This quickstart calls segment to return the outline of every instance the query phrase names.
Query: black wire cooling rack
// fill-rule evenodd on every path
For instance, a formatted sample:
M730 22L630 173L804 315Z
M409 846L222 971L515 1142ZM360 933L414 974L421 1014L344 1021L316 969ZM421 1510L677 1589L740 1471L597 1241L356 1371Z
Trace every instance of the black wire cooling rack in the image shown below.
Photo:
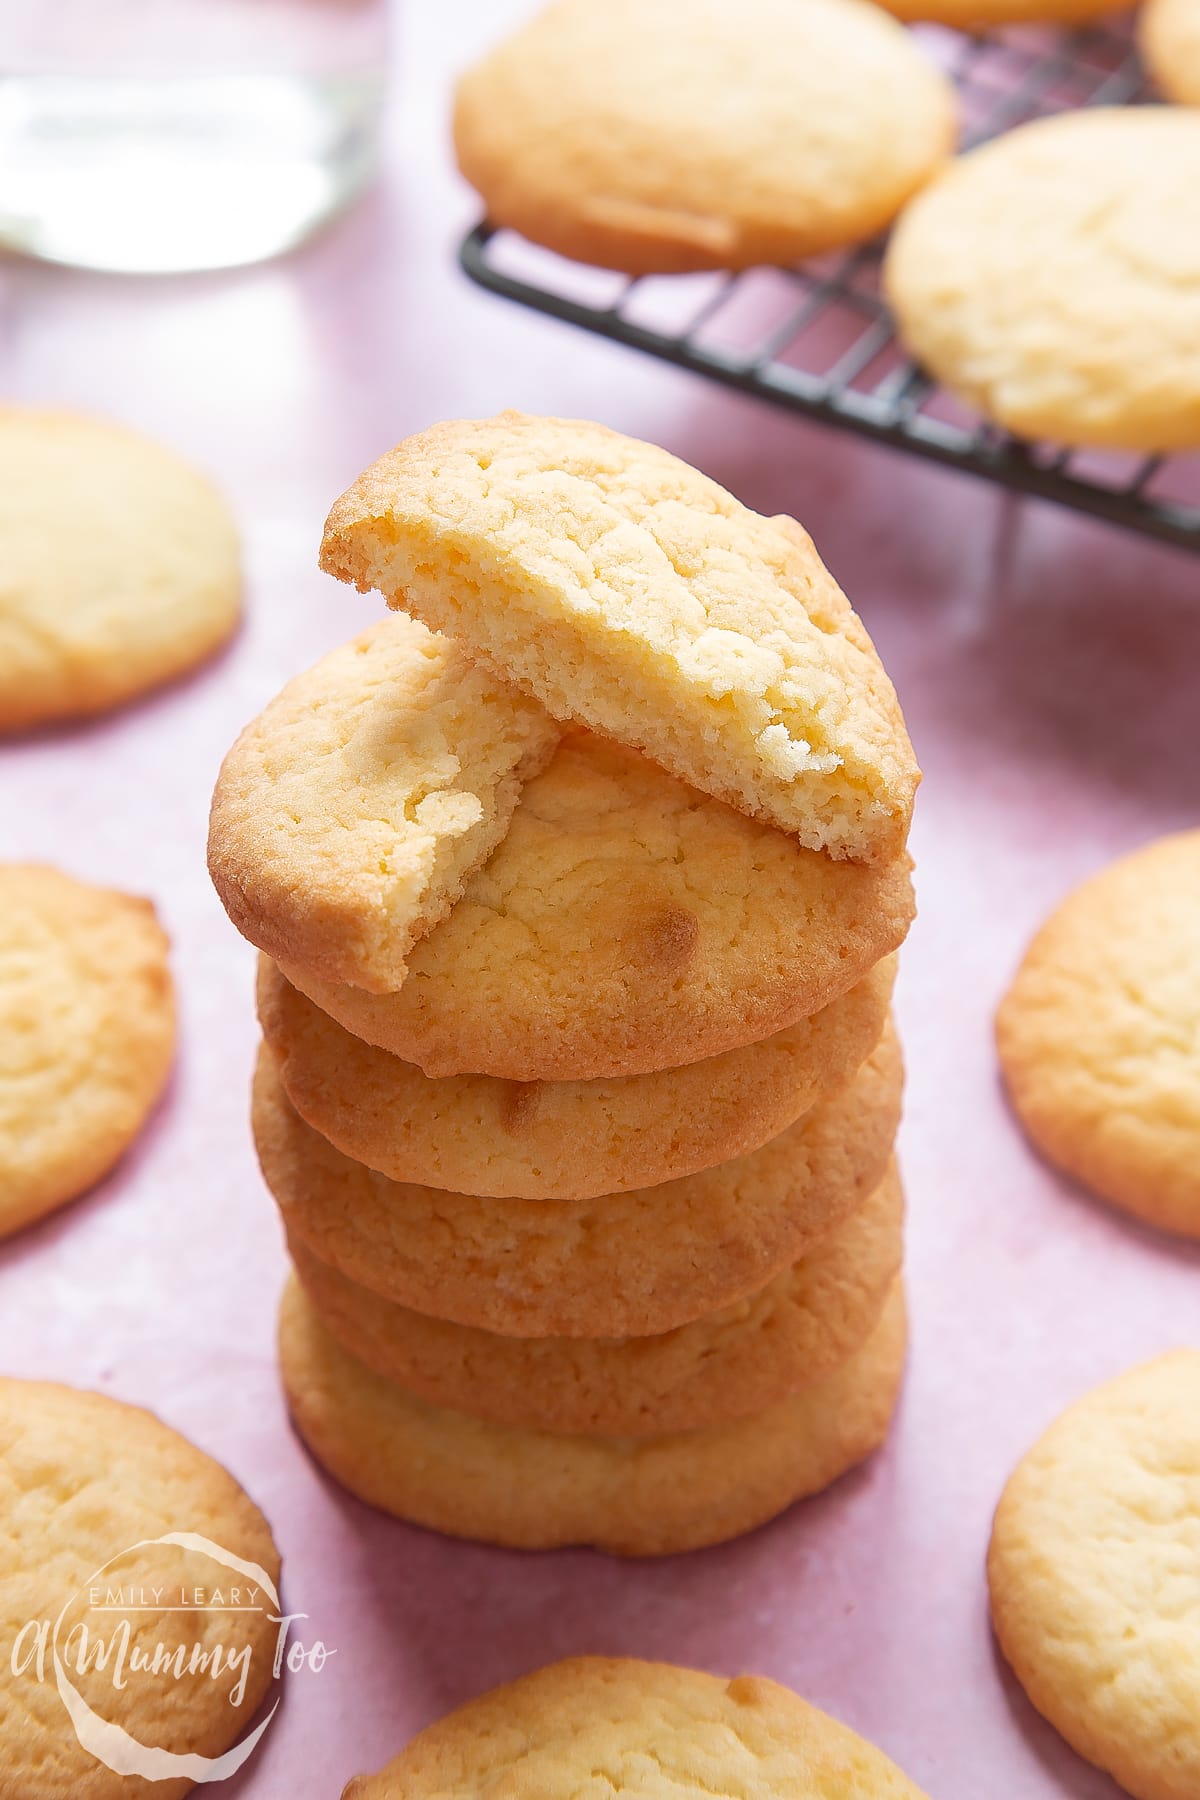
M470 279L494 293L819 420L1164 540L1200 550L1200 457L1142 457L1020 441L971 412L933 382L903 353L879 290L881 241L792 268L758 268L731 274L631 278L571 263L483 222L462 243L459 260ZM972 37L926 27L920 35L957 84L968 145L1033 117L1073 106L1124 103L1144 98L1146 80L1128 34L1103 28L1070 33L1020 28Z

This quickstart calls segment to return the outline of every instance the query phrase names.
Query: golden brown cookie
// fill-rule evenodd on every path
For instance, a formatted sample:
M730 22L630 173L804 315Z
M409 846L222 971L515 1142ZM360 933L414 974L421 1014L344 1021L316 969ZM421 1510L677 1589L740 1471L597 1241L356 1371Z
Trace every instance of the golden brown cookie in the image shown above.
M137 1136L163 1090L175 1051L175 1004L167 957L168 942L148 901L81 883L54 869L36 865L0 864L0 1239L80 1196L109 1172Z
M878 1447L887 1433L903 1371L907 1335L903 1291L897 1282L877 1329L860 1350L825 1380L735 1425L652 1438L595 1437L515 1430L426 1404L350 1357L326 1330L293 1277L285 1293L280 1323L280 1349L284 1384L295 1425L319 1463L362 1500L408 1520L456 1536L528 1550L584 1543L629 1557L669 1554L722 1542L752 1529L799 1500L822 1490Z
M957 160L906 208L889 244L883 281L906 345L932 375L981 412L1023 437L1151 453L1200 446L1200 114L1165 106L1080 108L1019 126Z
M276 965L262 958L258 979L258 1017L289 1099L303 1119L346 1155L400 1182L448 1188L469 1194L538 1199L579 1199L649 1186L694 1173L754 1150L792 1124L826 1092L845 1085L883 1034L894 977L894 956L821 1013L760 1043L675 1070L608 1081L517 1084L482 1075L428 1079L418 1068L354 1038L284 980Z
M1158 840L1102 870L1068 896L1036 935L997 1014L997 1039L1001 1063L1014 1108L1035 1144L1053 1163L1118 1207L1153 1225L1200 1239L1200 830Z
M163 446L113 423L72 413L9 406L0 410L0 734L105 711L188 670L228 639L239 618L241 584L237 538L227 507L208 481Z
M859 1349L877 1323L902 1263L904 1201L894 1164L877 1189L846 1223L756 1294L665 1335L625 1339L513 1338L455 1325L400 1307L340 1275L295 1240L290 1245L298 1277L324 1324L347 1351L377 1373L433 1405L459 1410L517 1429L643 1437L728 1424L763 1410L823 1378Z
M665 1332L751 1295L808 1252L859 1207L884 1176L899 1118L902 1075L898 1045L889 1033L849 1088L817 1107L761 1150L716 1169L649 1189L582 1202L485 1199L394 1183L343 1156L302 1122L289 1105L269 1055L260 1057L254 1092L253 1131L265 1178L279 1205L288 1233L343 1276L400 1305L466 1326L513 1336L621 1337Z
M350 983L378 994L401 986L411 945L449 912L473 871L504 836L525 780L549 761L561 731L540 708L472 666L460 649L403 614L380 622L291 681L243 733L225 759L213 798L208 851L209 871L228 914L241 934L269 953L303 963L324 979Z
M565 256L638 274L791 262L875 234L944 159L954 143L955 111L952 89L909 37L859 0L744 0L734 9L715 0L556 0L463 76L456 95L454 137L460 168L483 197L489 219Z
M277 1638L279 1559L266 1520L226 1470L150 1413L101 1395L47 1383L0 1379L0 1613L5 1635L0 1663L0 1789L14 1800L121 1800L143 1795L172 1800L190 1791L201 1769L245 1736L270 1685ZM128 1733L126 1774L109 1765L104 1721ZM137 1667L137 1658L152 1659L157 1647L185 1659L183 1675ZM77 1706L69 1715L52 1660L55 1652ZM221 1658L200 1669L186 1667L194 1652L212 1657ZM193 1538L188 1545L163 1540L175 1533ZM236 1611L231 1608L231 1584L239 1588Z
M545 771L526 785L506 837L474 877L451 914L410 952L406 982L395 995L377 996L319 979L285 958L283 975L355 1035L415 1064L431 1077L483 1073L518 1082L600 1080L672 1068L757 1042L821 1010L856 984L904 939L914 911L908 854L878 868L834 861L676 781L642 756L587 733L570 732Z
M1143 59L1158 86L1167 98L1181 104L1200 107L1200 0L1149 0L1138 12L1138 40Z
M1021 1462L1005 1490L995 1521L988 1566L993 1621L1002 1649L1034 1705L1082 1756L1106 1770L1135 1800L1192 1800L1200 1791L1200 1350L1186 1348L1140 1366L1088 1394L1060 1417Z
M919 774L894 692L865 630L804 532L795 522L763 518L674 455L597 425L508 412L490 420L447 422L406 440L367 470L335 505L326 524L320 559L326 570L464 640L471 654L541 702L550 713L638 749L684 782L792 835L811 849L882 865L903 852Z
M881 1752L786 1688L754 1675L725 1678L662 1663L587 1657L557 1662L471 1701L423 1731L381 1771L349 1782L342 1800L442 1800L450 1793L468 1800L487 1794L579 1796L620 1793L630 1800L679 1800L687 1794L735 1795L747 1800L924 1800L918 1790Z

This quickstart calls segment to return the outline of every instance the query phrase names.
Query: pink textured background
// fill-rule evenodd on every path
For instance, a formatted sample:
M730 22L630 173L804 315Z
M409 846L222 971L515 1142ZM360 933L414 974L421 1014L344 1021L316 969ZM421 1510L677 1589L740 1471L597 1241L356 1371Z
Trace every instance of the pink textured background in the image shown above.
M565 1652L622 1652L767 1673L791 1684L883 1745L936 1800L1100 1800L1116 1791L1061 1746L998 1667L987 1628L982 1566L991 1509L1011 1465L1063 1403L1133 1362L1197 1335L1200 1254L1125 1224L1041 1168L1012 1125L997 1086L990 1016L1028 933L1067 886L1121 851L1195 820L1200 783L1200 563L792 420L477 293L454 270L452 247L475 207L450 170L443 137L449 77L522 6L458 2L412 7L403 23L386 180L354 215L289 263L240 274L140 283L7 265L0 273L4 385L10 397L98 408L159 434L212 470L236 506L247 540L248 623L229 653L194 679L101 725L0 748L0 856L51 859L83 876L151 893L172 932L182 1003L182 1056L170 1096L144 1140L109 1183L60 1217L0 1248L0 1368L90 1385L151 1406L233 1468L268 1513L285 1556L287 1600L337 1653L320 1675L302 1673L238 1793L337 1795L345 1777L386 1760L415 1728L480 1689ZM912 1361L894 1440L867 1471L739 1544L678 1560L627 1566L583 1552L524 1557L456 1543L376 1517L322 1479L289 1433L273 1366L273 1313L285 1266L275 1214L257 1176L245 1118L252 1053L251 954L226 923L203 871L205 808L219 759L236 732L287 677L369 620L377 606L319 575L314 556L325 507L366 460L438 416L488 413L505 405L598 418L682 452L760 510L797 512L868 623L896 680L926 773L914 835L922 913L905 955L899 1009L911 1074L901 1153L911 1204Z

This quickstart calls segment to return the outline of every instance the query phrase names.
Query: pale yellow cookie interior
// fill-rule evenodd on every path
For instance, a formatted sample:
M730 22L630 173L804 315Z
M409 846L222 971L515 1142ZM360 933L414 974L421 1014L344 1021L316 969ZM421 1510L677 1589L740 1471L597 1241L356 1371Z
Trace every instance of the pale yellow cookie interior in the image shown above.
M536 698L557 718L577 721L642 751L682 780L833 855L879 864L902 852L919 776L895 694L864 629L802 529L755 514L711 480L662 450L590 423L505 413L489 420L448 422L408 439L364 473L329 514L322 547L323 567L467 642L473 654Z
M134 1140L163 1090L175 1051L175 1005L167 958L168 942L149 901L81 883L49 867L0 863L0 1238L34 1221L80 1195L107 1174Z
M1189 1800L1200 1791L1200 1350L1186 1348L1143 1365L1095 1390L1064 1413L1016 1468L997 1512L989 1559L992 1614L1001 1647L1033 1703L1081 1755L1109 1772L1135 1800Z
M1139 106L1076 109L1017 127L958 160L906 208L890 240L883 281L905 343L932 375L990 418L1027 438L1149 452L1200 447L1200 115L1183 109Z
M187 670L213 652L233 631L240 612L241 579L236 531L225 504L209 482L163 446L107 421L69 413L6 407L0 418L0 734L107 710Z
M240 933L269 953L303 963L324 979L383 993L401 986L411 945L449 912L471 874L505 834L525 779L550 760L560 730L538 706L474 667L459 647L401 615L378 623L289 683L242 735L224 761L214 796L209 835L209 870L218 892Z
M726 1678L661 1663L587 1656L558 1662L471 1701L426 1729L380 1772L350 1781L343 1800L470 1800L492 1791L556 1796L619 1792L630 1800L669 1800L700 1793L735 1795L746 1800L924 1800L918 1789L876 1748L787 1689L757 1676Z
M744 0L735 8L713 0L556 0L463 77L455 97L454 136L460 168L482 195L490 220L570 257L640 274L789 262L876 233L949 152L954 136L953 91L916 45L875 9L856 0Z
M526 784L505 839L472 878L448 917L412 948L405 983L396 994L376 996L316 978L297 963L280 962L285 977L355 1035L392 1052L434 1077L483 1073L514 1081L578 1081L645 1074L701 1060L758 1041L819 1011L865 977L905 937L915 909L907 852L878 868L831 859L672 778L646 757L584 731L569 731L545 771Z

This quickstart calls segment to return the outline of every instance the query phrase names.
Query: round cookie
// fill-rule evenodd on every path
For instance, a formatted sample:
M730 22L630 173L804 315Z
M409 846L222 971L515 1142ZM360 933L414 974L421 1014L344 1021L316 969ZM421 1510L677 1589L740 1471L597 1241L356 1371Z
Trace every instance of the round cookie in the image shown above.
M480 193L492 225L509 227L567 257L638 274L789 263L876 234L951 151L956 128L951 86L901 31L858 0L746 0L734 10L716 0L557 0L461 78L455 99L454 138L460 169Z
M1200 443L1200 115L1166 106L1077 109L1020 126L962 157L907 208L890 241L883 282L906 345L932 375L990 418L1022 437L1146 452L1182 450Z
M167 958L168 942L150 902L81 883L54 869L35 865L0 864L0 1239L84 1193L110 1171L140 1131L165 1086L175 1046L175 1004Z
M481 1199L437 1189L396 1184L341 1155L294 1114L268 1054L261 1055L254 1085L253 1127L263 1175L280 1208L288 1234L341 1275L402 1306L455 1323L515 1337L623 1337L663 1333L754 1294L851 1216L884 1177L899 1119L902 1075L898 1045L890 1032L848 1089L818 1106L761 1150L710 1171L645 1190L583 1202Z
M644 1437L717 1426L757 1413L822 1379L861 1347L877 1323L902 1262L904 1201L894 1164L878 1188L845 1224L755 1295L665 1335L620 1339L512 1338L455 1325L394 1305L340 1275L296 1241L290 1246L298 1277L324 1325L358 1361L428 1402L524 1430Z
M342 1800L441 1800L448 1794L594 1795L619 1792L630 1800L676 1800L703 1792L751 1800L924 1800L919 1791L879 1750L784 1687L757 1676L726 1678L661 1663L590 1657L561 1660L469 1702L420 1733L384 1770L350 1781Z
M177 1768L177 1756L216 1758L244 1737L272 1681L280 1564L268 1524L225 1469L151 1414L104 1396L47 1383L0 1379L0 1610L8 1635L0 1662L0 1763L7 1793L28 1800L124 1800L137 1791L173 1800L191 1790L198 1771ZM157 1646L238 1660L181 1675L137 1668L137 1656L152 1657ZM138 1760L119 1775L89 1748L103 1735L102 1719L132 1735ZM242 1610L195 1604L196 1588L226 1591L240 1582ZM56 1684L52 1646L84 1710L77 1722L70 1716ZM188 1593L186 1616L178 1607L146 1603L156 1588L159 1597ZM168 1534L192 1534L220 1553L161 1540ZM92 1659L110 1643L115 1647L107 1663L80 1670L81 1650ZM40 1667L36 1649L41 1623L48 1621ZM105 1605L92 1606L89 1589L103 1586ZM119 1639L128 1630L128 1653L119 1660Z
M679 779L836 857L883 865L903 853L919 775L895 693L865 630L800 525L755 514L712 480L663 450L591 423L506 412L488 420L447 422L409 438L369 468L333 506L320 548L323 568L468 643L473 656L539 700L550 713L641 751ZM794 92L789 99L790 131L801 120ZM898 29L870 7L867 14L889 32Z
M401 990L383 997L319 980L286 959L279 964L286 979L354 1034L414 1064L432 1078L476 1072L518 1082L600 1080L673 1068L755 1043L819 1012L857 983L904 939L914 912L908 855L877 868L833 861L676 781L643 756L587 733L569 732L546 770L526 785L505 839L472 878L450 916L413 947Z
M1143 59L1158 86L1171 101L1191 106L1200 106L1200 3L1196 0L1148 0L1138 14L1138 42Z
M988 1565L993 1623L1003 1651L1032 1702L1079 1754L1105 1770L1136 1800L1191 1800L1200 1790L1200 1349L1171 1353L1108 1382L1063 1413L1020 1464L1004 1492L995 1520Z
M460 648L403 615L382 620L290 682L246 729L224 760L213 799L208 848L209 872L230 918L242 935L268 953L301 962L323 978L385 993L402 985L410 946L450 911L471 873L505 835L524 780L549 761L561 731L540 708L474 667Z
M825 1380L752 1417L723 1427L650 1438L600 1437L513 1430L454 1411L432 1407L353 1360L327 1331L293 1278L285 1293L279 1329L284 1387L296 1427L319 1463L360 1499L385 1511L453 1536L526 1549L586 1544L624 1556L653 1556L700 1548L740 1535L827 1486L877 1448L887 1433L902 1375L907 1340L903 1290L898 1282L873 1335L857 1353Z
M1200 1239L1200 830L1158 840L1102 870L1069 895L1036 935L997 1014L997 1040L1001 1064L1014 1108L1034 1143L1050 1161L1124 1211L1160 1228Z
M231 635L239 617L241 584L236 533L227 508L209 482L163 446L109 422L74 413L0 407L0 735L103 711L173 678L206 658Z
M644 1187L682 1177L753 1151L793 1123L827 1091L845 1085L878 1041L885 1027L895 972L892 956L821 1013L756 1045L657 1074L588 1082L513 1084L487 1076L455 1076L432 1081L414 1066L357 1040L285 981L276 966L263 958L258 977L258 1017L289 1099L304 1120L350 1158L401 1182L440 1187L480 1196L579 1199Z

